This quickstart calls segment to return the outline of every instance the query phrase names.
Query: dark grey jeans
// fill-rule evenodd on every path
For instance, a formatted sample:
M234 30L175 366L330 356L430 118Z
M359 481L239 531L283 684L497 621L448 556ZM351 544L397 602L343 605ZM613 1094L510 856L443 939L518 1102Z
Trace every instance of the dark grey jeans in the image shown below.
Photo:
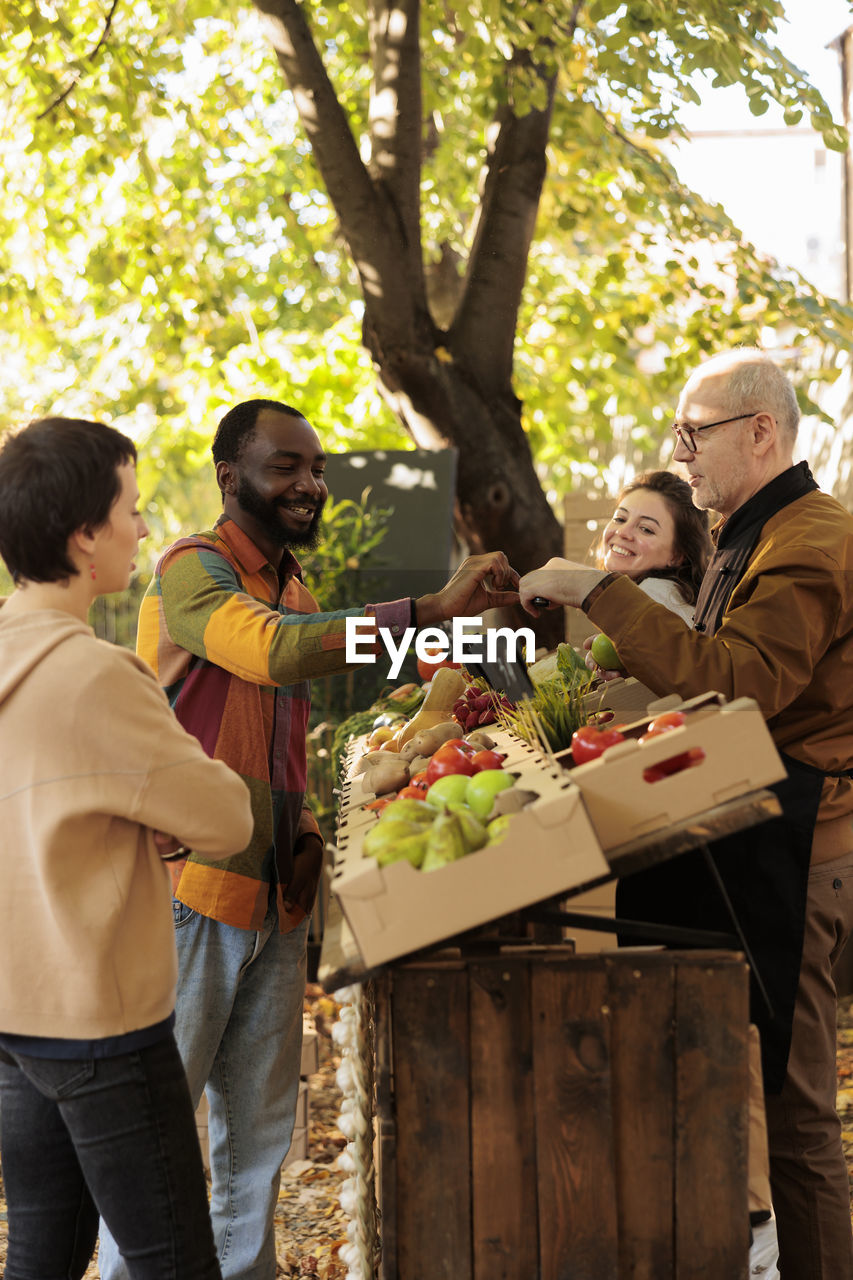
M204 1176L189 1091L173 1035L150 1047L116 1057L76 1060L37 1058L0 1051L0 1158L8 1211L9 1233L5 1280L79 1280L86 1270L97 1240L99 1214L109 1226L134 1280L220 1280L221 1272L215 1257Z

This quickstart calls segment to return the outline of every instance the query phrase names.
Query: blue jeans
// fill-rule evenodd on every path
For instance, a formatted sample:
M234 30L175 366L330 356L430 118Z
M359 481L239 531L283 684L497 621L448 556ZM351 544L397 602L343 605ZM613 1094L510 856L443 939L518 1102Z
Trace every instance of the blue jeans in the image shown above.
M224 1280L276 1280L274 1221L281 1167L291 1142L300 1071L308 919L290 934L278 933L276 909L272 907L260 932L243 930L206 918L175 901L176 936L179 960L176 1036L186 1070L194 1107L205 1091L209 1106L208 1126L212 1182L211 1214L216 1247ZM121 1280L125 1277L111 1241L103 1229L99 1259L102 1280Z
M39 1058L0 1051L0 1153L8 1209L9 1235L5 1280L80 1280L95 1250L99 1212L110 1225L132 1276L144 1280L219 1280L207 1205L207 1194L188 1088L173 1036L149 1047L115 1057L75 1060Z

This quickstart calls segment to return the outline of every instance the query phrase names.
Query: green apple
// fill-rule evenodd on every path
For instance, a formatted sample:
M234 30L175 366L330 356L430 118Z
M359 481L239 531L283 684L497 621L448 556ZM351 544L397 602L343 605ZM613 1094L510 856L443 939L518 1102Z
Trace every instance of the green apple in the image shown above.
M464 774L448 774L434 781L426 792L426 801L433 811L437 809L442 810L450 803L464 801L469 780L469 776ZM419 801L413 801L416 805Z
M514 785L514 776L501 768L500 770L484 770L467 779L467 784L464 800L476 817L481 820L486 820L491 810L497 793Z
M622 665L614 645L608 636L599 632L593 639L590 646L590 652L597 665L604 670L620 670Z

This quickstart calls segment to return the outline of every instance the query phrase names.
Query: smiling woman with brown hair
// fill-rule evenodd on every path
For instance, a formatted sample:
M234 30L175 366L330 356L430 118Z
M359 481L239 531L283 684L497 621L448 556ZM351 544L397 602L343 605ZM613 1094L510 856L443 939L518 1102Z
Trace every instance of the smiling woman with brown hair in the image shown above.
M638 583L645 593L691 622L698 591L712 551L707 514L694 506L689 485L681 478L665 470L643 472L625 485L616 501L614 513L602 533L596 556L598 566L612 573L623 573Z

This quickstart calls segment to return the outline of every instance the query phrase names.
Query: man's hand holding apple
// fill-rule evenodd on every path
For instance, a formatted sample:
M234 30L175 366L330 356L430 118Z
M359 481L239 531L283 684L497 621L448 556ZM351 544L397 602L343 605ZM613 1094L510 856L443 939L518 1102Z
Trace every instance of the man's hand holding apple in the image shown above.
M585 651L585 665L601 679L606 682L625 677L626 672L622 665L604 666L596 658L592 651L593 642L598 640L600 632L586 638L583 642L583 647ZM614 657L618 657L614 652Z

